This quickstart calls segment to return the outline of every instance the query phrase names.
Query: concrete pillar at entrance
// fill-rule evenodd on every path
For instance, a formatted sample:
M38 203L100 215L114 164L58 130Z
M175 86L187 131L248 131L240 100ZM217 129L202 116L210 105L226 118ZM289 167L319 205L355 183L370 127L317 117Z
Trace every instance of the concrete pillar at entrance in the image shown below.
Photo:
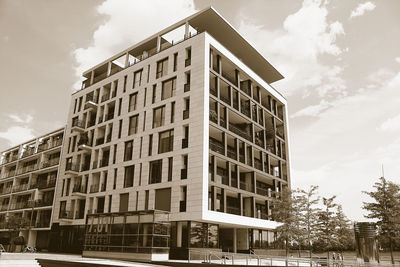
M32 247L36 247L36 245L37 231L35 230L29 230L27 245L28 246Z
M233 252L236 253L237 253L237 229L235 228L233 228Z
M182 247L182 222L178 222L177 225L177 247Z

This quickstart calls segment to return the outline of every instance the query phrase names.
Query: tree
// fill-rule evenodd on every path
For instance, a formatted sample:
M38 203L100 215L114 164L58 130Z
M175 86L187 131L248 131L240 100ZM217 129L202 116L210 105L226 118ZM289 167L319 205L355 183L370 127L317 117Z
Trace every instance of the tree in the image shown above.
M298 213L296 210L296 204L294 200L293 195L290 189L285 188L282 192L280 201L275 201L272 206L272 212L274 220L283 223L276 229L279 234L277 241L285 244L286 256L288 256L289 243L294 241L299 242L300 230L301 230L298 226L299 216L298 218Z
M363 208L369 213L364 217L372 219L376 219L379 233L381 237L385 238L389 243L392 264L394 264L393 251L393 241L395 237L399 232L400 228L399 215L400 217L400 186L390 181L387 181L384 177L380 177L379 181L374 184L375 191L368 192L362 191L369 196L375 201L371 202L363 202Z
M337 234L337 229L339 225L338 219L335 215L335 212L337 205L334 201L337 196L333 196L329 198L322 197L322 202L324 208L317 212L318 217L317 232L318 237L322 242L321 244L323 249L327 251L328 267L329 265L329 251L338 243Z
M312 186L306 191L301 189L296 192L298 196L300 211L301 216L300 217L299 223L301 223L305 234L305 238L310 249L309 253L310 259L312 256L312 243L315 239L315 232L318 220L318 214L319 210L316 206L319 201L319 197L315 195L317 194L318 186ZM310 264L311 266L311 261Z
M337 249L343 252L343 250L353 250L354 248L354 232L350 227L350 222L343 212L342 207L339 203L336 208L335 216L336 216L338 223L337 230L336 228L337 236Z

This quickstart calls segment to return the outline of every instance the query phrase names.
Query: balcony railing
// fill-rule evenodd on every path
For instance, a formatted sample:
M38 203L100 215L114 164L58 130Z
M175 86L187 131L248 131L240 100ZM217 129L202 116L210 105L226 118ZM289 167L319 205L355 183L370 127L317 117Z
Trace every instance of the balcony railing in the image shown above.
M217 90L213 87L210 85L210 93L216 97L217 97Z
M185 168L183 169L181 169L181 179L184 180L182 179L187 179L187 169Z
M54 158L50 160L42 162L42 164L41 168L46 168L54 166L59 164L60 158L58 157L59 158Z
M209 144L211 150L219 153L223 155L224 155L224 151L225 151L224 147L222 143L214 139L211 139L210 137Z
M189 110L184 110L183 113L183 120L190 118L189 117Z
M4 205L0 205L0 211L7 211L8 209L8 204Z
M95 193L99 192L99 184L94 184L90 186L90 193Z
M39 221L35 223L35 228L46 228L50 227L50 218L46 219L44 219Z
M99 138L97 138L96 141L96 146L103 144L104 144L105 138L103 137Z
M12 189L12 187L3 187L2 191L1 189L0 191L0 195L8 194L11 193Z
M5 174L4 176L3 174L3 178L8 178L14 176L16 172L15 169L6 173Z
M13 203L11 203L10 208L10 210L22 209L26 208L30 208L30 204L29 206L30 201L28 199L28 201Z
M84 212L82 211L77 210L75 215L75 219L83 219L84 217Z
M77 185L74 185L72 192L75 193L81 193L86 194L87 192L87 187L80 184L75 184Z
M224 102L229 105L232 104L230 102L230 98L227 96L225 96L221 94L220 97L220 99Z
M106 121L110 120L114 118L114 113L108 113L110 114L106 114L104 122L105 121Z
M13 192L17 192L24 191L28 190L29 186L27 182L26 184L22 184L14 186L13 188Z
M250 141L252 141L252 138L250 134L234 125L235 124L229 123L229 130L238 135Z
M79 172L79 165L69 162L66 164L66 168L65 171L68 171Z
M220 118L220 126L224 127L225 129L226 127L226 120L224 118Z
M37 165L39 164L32 164L34 165L29 165L22 167L18 169L17 174L18 175L33 171L37 170L39 166Z
M59 218L62 219L73 219L73 217L74 213L71 211L62 211L64 212L60 212Z
M239 154L239 160L240 162L245 164L245 158L244 154Z
M226 212L230 214L240 215L240 207L231 206L227 206L226 208Z
M110 94L108 93L104 94L103 95L101 98L101 102L104 102L110 99Z
M87 127L91 127L95 125L96 123L96 119L95 118L90 120L89 119Z
M255 140L256 145L261 146L259 147L264 147L264 143L263 139L259 138L256 137Z
M40 189L44 189L54 187L56 183L56 178L52 178L48 180L42 180L38 182L37 187Z
M184 84L184 92L186 92L190 91L190 84Z
M236 160L237 158L237 153L235 148L228 146L227 149L227 155L228 157L233 159Z
M23 158L33 155L35 153L35 149L33 148L29 149L28 149L23 152L21 158Z
M254 159L254 167L259 170L263 171L262 163L261 160L257 159Z
M81 165L81 171L83 172L84 171L88 171L90 168L90 163L85 163Z
M244 105L241 105L241 113L245 115L250 118L251 117L249 107Z
M188 140L189 139L185 138L183 139L182 140L182 148L187 148L188 146Z
M35 200L35 207L40 207L51 206L53 205L53 201L51 198L50 200L46 199L47 200L37 199L39 200Z
M79 128L84 129L85 127L84 121L80 120L73 120L72 123L72 127L75 127Z
M218 123L218 116L216 112L217 111L211 110L209 112L209 117L210 121L215 122L213 123Z
M98 167L105 167L109 165L109 158L104 158L106 159L101 159L100 162L100 166Z
M240 189L245 190L251 192L253 192L253 185L245 182L243 182L241 180L240 185Z
M86 98L86 103L88 102L92 102L97 104L98 102L98 95L94 94L90 94L92 95L87 95Z

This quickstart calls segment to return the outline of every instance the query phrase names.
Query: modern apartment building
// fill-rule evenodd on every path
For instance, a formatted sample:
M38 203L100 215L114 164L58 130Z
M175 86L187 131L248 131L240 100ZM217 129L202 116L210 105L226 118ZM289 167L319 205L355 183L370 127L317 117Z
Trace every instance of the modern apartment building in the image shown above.
M207 8L134 45L83 73L85 79L80 90L73 94L69 111L53 215L53 222L51 247L56 250L83 249L83 255L122 258L166 258L185 258L190 249L214 249L234 252L268 248L273 240L273 230L278 224L272 220L270 207L284 187L290 187L290 174L286 99L269 85L282 78L281 74L224 19L212 8Z
M50 234L52 211L54 201L56 184L63 140L64 134L64 127L55 131L26 142L1 153L0 178L0 243L4 244L9 243L10 239L18 235L23 236L27 245L35 247L39 249L48 249L49 235Z
M235 252L270 249L276 226L270 207L274 201L279 201L281 191L290 185L287 102L270 84L284 77L222 17L212 8L207 8L169 27L134 45L83 73L85 79L80 90L72 95L66 127L6 151L2 155L0 190L0 221L2 229L6 229L6 216L13 215L28 219L30 224L20 231L30 245L60 252L82 252L85 256L146 259L187 258L191 250L219 250Z

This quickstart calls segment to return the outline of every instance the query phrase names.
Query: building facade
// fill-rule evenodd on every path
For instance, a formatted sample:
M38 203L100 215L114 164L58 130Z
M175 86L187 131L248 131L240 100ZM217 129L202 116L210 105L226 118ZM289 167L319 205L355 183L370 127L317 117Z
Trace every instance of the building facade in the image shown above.
M187 258L190 250L215 250L243 252L271 247L277 222L273 221L270 206L275 201L279 201L281 191L290 185L287 101L270 84L284 77L263 57L222 17L212 8L207 8L175 24L118 54L83 73L82 88L73 94L66 124L59 169L52 212L51 230L48 234L50 250L64 252L82 252L86 256L153 259L160 258ZM4 175L13 166L18 164L8 163L1 168ZM8 150L6 159L12 157L12 150Z
M0 178L0 235L2 244L9 244L11 239L18 235L23 236L27 245L41 249L48 249L49 236L51 225L52 213L60 159L64 133L64 128L62 128L24 143L5 151L1 153Z

